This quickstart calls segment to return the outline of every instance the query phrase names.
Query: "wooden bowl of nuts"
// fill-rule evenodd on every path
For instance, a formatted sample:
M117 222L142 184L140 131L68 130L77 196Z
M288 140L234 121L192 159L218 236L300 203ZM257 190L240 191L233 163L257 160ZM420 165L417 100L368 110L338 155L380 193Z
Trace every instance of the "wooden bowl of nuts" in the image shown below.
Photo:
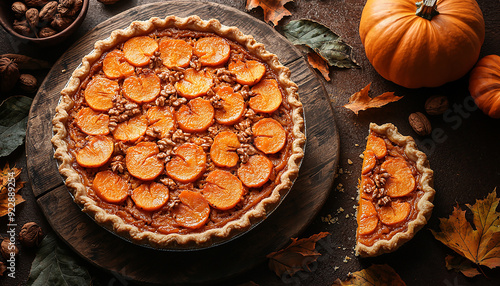
M74 32L82 23L88 10L89 0L15 0L11 1L3 0L0 3L0 23L6 31L18 38L45 46L53 45L61 42Z

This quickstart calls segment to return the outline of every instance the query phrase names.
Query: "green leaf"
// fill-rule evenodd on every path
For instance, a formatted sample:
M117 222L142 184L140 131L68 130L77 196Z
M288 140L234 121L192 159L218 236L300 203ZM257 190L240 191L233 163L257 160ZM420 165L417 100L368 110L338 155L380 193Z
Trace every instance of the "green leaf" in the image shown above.
M352 57L352 47L345 43L340 37L325 26L312 20L303 19L291 21L286 25L283 28L284 35L295 45L305 45L312 49L328 62L329 66L335 66L341 68L358 68L359 66Z
M15 150L18 146L22 145L25 137L29 112L32 101L31 98L24 96L13 96L6 99L0 106L0 157L6 156Z
M78 258L64 245L59 241L53 233L48 233L41 243L31 268L29 278L27 282L27 286L44 286L48 285L55 286L86 286L91 285L91 278L88 272L80 263Z

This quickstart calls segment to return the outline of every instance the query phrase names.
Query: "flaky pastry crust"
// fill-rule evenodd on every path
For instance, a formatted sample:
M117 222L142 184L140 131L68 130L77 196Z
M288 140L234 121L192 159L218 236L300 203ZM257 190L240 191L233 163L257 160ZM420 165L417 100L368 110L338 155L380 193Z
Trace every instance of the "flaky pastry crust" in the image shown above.
M213 19L205 21L196 16L181 18L174 16L169 16L163 19L155 17L145 21L133 21L127 29L114 30L108 38L96 42L91 53L84 57L81 64L73 73L65 88L61 92L61 99L52 122L54 135L51 141L55 148L54 157L60 162L59 171L66 178L65 183L74 196L75 202L82 206L82 210L94 218L96 222L110 229L121 236L140 244L147 244L156 248L179 249L198 248L207 246L223 241L247 230L254 224L260 221L279 204L283 195L287 193L298 174L299 166L304 154L305 136L305 130L302 105L299 100L297 89L297 85L290 80L290 70L284 66L280 64L277 56L266 51L263 44L259 43L251 36L243 34L238 28L224 26L217 20ZM225 226L200 233L184 234L163 234L146 231L140 231L137 227L125 223L120 217L108 213L97 205L95 201L87 195L86 188L77 172L71 165L74 159L70 154L66 140L68 133L66 122L68 118L68 111L74 106L71 97L77 92L80 84L87 76L93 63L97 61L103 53L132 37L146 35L156 30L161 30L167 28L175 28L214 33L222 37L235 41L247 49L250 53L264 61L275 73L292 109L293 132L294 140L292 146L292 153L287 162L287 170L281 175L281 181L273 190L270 196L262 200L254 207L237 220L228 222Z
M366 246L358 241L355 248L356 254L365 257L371 257L386 253L392 252L408 241L426 224L430 217L432 212L433 206L432 202L435 194L433 187L433 172L430 168L428 159L425 153L417 149L416 143L412 137L408 136L404 136L398 132L397 128L392 123L387 123L380 126L372 122L369 127L370 133L374 133L384 135L392 142L404 148L404 151L408 159L416 163L416 168L421 175L419 183L424 193L417 204L418 213L416 218L408 223L406 231L397 233L390 240L380 240L376 242L371 246ZM358 201L362 190L360 189L358 193Z

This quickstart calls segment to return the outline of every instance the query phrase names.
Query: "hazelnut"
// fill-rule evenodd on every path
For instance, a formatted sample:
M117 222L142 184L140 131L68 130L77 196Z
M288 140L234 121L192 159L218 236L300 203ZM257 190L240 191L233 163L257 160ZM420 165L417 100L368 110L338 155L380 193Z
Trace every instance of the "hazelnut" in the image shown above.
M34 222L29 222L25 224L24 224L19 234L19 240L21 244L27 247L31 247L38 246L42 240L44 235L42 230L40 226L39 226Z
M19 252L18 248L17 247L14 243L11 242L9 238L4 238L1 243L0 247L2 256L6 259L9 259L13 253L14 256L18 254Z

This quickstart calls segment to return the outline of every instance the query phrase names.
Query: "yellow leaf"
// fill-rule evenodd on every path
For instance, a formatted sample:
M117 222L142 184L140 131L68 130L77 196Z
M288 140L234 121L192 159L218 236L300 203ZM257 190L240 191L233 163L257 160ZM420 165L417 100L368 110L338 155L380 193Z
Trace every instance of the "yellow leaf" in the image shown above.
M264 20L269 23L270 21L274 26L278 25L278 22L285 16L291 15L290 11L283 7L287 3L294 0L247 0L246 9L251 10L259 6L263 9L264 15Z
M394 92L387 92L380 95L376 97L372 98L368 95L370 88L371 84L370 82L367 86L351 96L348 104L344 105L344 107L350 109L357 115L359 111L364 110L371 108L378 108L383 106L389 103L394 102L399 100L404 97L399 97L394 95Z
M446 268L449 270L455 270L456 272L460 272L466 276L469 277L473 277L480 274L480 272L475 268L473 263L465 258L460 256L455 257L451 255L447 255L445 259L446 264Z
M440 228L441 232L436 232L431 230L435 238L443 243L465 258L478 265L483 265L492 268L500 266L500 213L496 211L500 200L497 196L496 189L488 195L486 199L482 200L477 200L474 205L466 205L473 212L474 229L466 219L465 216L466 211L461 210L458 206L454 208L453 212L448 219L440 218Z
M389 285L394 286L406 286L405 282L401 278L395 271L394 269L389 266L384 264L385 265L373 265L366 269L352 273L351 273L349 278L345 281L336 280L333 285L350 286L385 286Z

